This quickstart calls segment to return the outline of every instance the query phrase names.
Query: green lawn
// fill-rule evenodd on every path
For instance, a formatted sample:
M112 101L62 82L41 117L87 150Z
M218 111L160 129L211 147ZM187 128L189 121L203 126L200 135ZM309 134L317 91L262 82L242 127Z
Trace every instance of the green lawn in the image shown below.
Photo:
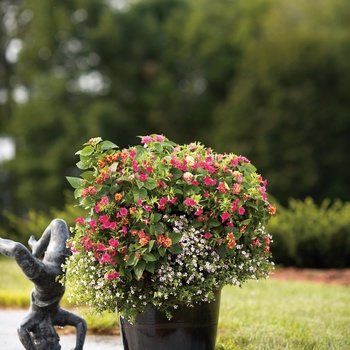
M241 289L232 287L226 287L223 292L220 312L218 349L232 350L236 349L273 350L271 349L312 350L350 349L350 289L345 287L285 281L250 282Z
M225 287L222 294L217 350L278 350L282 349L299 350L343 350L350 349L350 288L308 283L270 280L272 281L250 282L241 289L236 287ZM12 260L8 259L0 259L0 306L15 307L28 307L30 292L33 286L24 276ZM115 328L117 324L117 317L113 315L92 316L86 315L89 328L101 331L105 328ZM69 306L64 299L63 306Z

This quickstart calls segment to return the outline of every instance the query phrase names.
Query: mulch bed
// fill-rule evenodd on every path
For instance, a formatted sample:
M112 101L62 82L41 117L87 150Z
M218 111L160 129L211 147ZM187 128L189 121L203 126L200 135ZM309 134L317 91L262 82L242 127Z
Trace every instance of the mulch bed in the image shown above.
M271 279L288 280L303 281L307 281L317 283L329 284L345 286L350 288L350 269L328 269L324 270L320 269L300 269L292 267L286 268L276 268L274 272L270 276Z

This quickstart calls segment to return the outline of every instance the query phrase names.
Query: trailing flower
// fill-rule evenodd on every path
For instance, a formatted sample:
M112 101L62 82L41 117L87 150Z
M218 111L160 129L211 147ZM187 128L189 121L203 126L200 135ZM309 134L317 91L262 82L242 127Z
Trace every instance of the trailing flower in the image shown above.
M171 316L171 310L180 305L193 305L200 302L210 302L215 298L214 291L226 285L242 285L246 280L266 278L273 267L269 250L271 238L263 227L277 209L267 201L266 182L247 158L233 154L219 154L197 142L179 146L161 135L141 136L141 144L121 150L114 143L97 138L91 139L79 153L80 159L76 166L83 171L81 177L68 179L81 206L87 209L86 217L77 218L72 237L69 243L73 254L67 262L67 281L71 295L80 304L86 304L100 311L115 311L131 320L151 304Z

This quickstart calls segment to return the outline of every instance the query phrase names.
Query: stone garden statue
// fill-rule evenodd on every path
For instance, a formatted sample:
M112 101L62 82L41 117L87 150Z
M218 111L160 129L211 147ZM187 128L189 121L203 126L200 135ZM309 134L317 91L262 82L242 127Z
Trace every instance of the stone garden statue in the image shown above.
M23 244L10 240L0 238L0 253L7 256L14 258L28 279L34 283L34 288L31 294L31 300L29 313L22 322L18 330L19 338L26 350L60 350L59 337L55 330L54 326L66 326L68 325L76 327L76 345L74 350L82 350L84 344L87 328L85 320L77 315L61 308L59 304L65 292L65 287L56 280L56 277L63 274L62 266L70 252L66 245L69 235L67 224L62 219L54 219L46 229L38 241L35 240L34 236L31 236L28 243L32 250L31 253Z

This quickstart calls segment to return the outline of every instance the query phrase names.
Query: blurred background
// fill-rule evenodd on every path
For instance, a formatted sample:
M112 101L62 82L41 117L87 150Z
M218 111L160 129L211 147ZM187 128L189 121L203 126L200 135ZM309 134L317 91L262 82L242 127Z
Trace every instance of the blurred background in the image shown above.
M39 236L52 217L60 216L72 224L79 211L74 205L73 193L65 177L78 175L75 152L91 137L101 136L123 147L139 143L138 135L160 133L179 143L199 141L219 152L231 152L248 157L268 182L268 191L278 211L269 228L274 237L273 253L277 264L322 268L350 267L350 136L350 7L347 0L216 0L61 0L0 0L0 236L27 242L30 233Z

